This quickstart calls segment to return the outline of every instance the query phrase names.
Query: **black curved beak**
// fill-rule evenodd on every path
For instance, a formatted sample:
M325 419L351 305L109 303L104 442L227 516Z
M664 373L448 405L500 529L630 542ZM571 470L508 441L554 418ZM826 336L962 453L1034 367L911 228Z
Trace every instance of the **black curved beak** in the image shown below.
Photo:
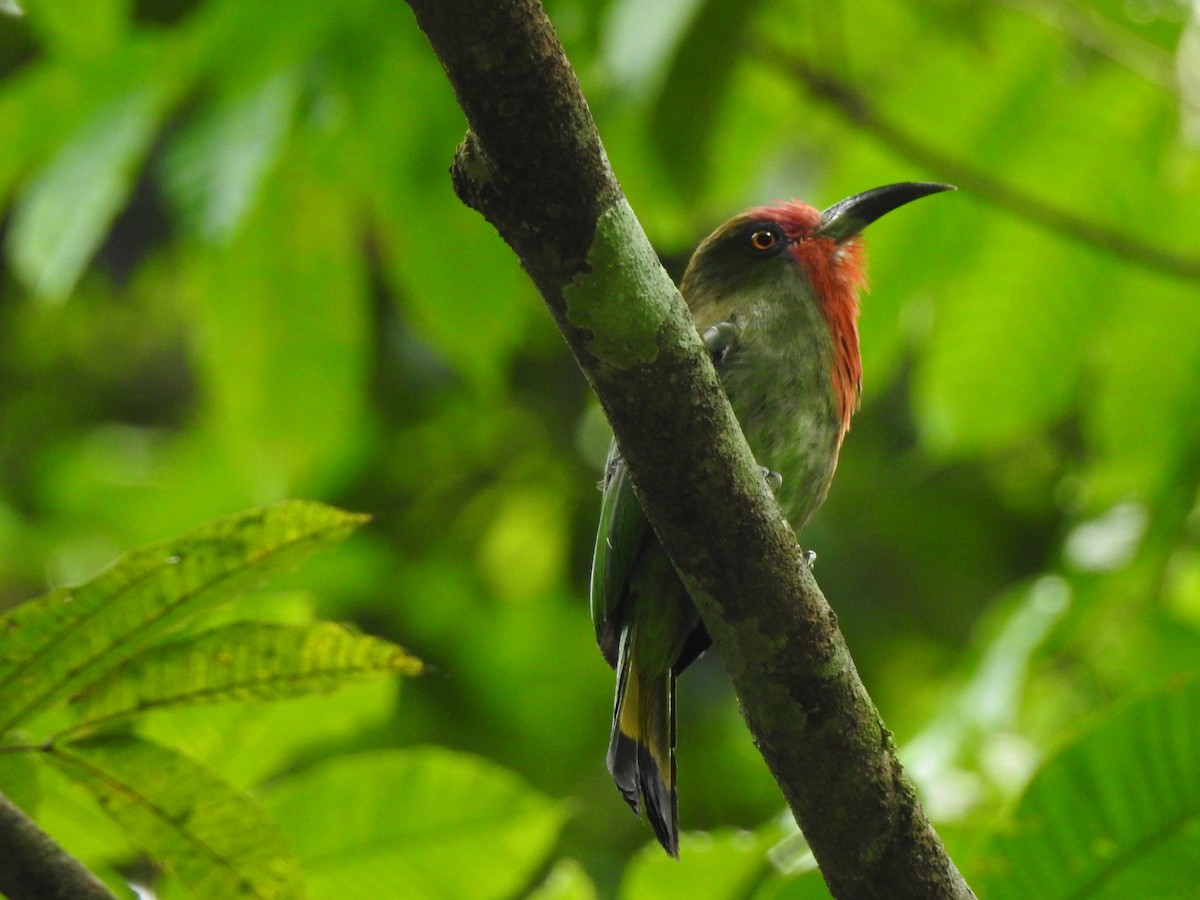
M953 185L938 183L904 182L878 187L846 198L823 211L821 215L821 224L815 234L840 244L852 238L877 219L907 203L936 193L956 189Z

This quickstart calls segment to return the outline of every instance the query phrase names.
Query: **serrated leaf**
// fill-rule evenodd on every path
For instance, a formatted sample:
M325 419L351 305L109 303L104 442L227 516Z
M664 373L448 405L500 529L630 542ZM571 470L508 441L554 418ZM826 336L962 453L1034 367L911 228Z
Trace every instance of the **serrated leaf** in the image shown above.
M81 729L159 708L237 700L272 700L332 690L349 682L392 674L415 675L421 671L421 663L394 644L330 622L299 626L241 622L208 631L193 638L154 647L120 665L76 698L82 713Z
M366 733L379 733L395 715L399 686L393 679L358 682L340 689L335 696L311 694L258 706L238 703L204 707L177 707L148 715L137 723L138 733L159 743L179 748L201 763L217 771L236 786L251 789L294 765L297 759L309 759L315 748L351 745Z
M95 578L76 588L61 588L21 606L0 619L0 734L65 698L146 647L167 630L274 574L293 568L319 549L336 545L367 518L314 503L294 501L238 514L201 527L180 537L134 551Z
M138 852L122 828L103 812L89 793L77 783L64 775L45 752L3 754L26 759L36 764L36 782L40 796L36 807L29 807L28 811L48 834L69 853L81 861L120 897L129 898L134 896L126 881L116 874L115 868L125 863Z
M175 874L198 897L292 898L304 896L299 864L278 826L255 799L237 790L202 766L164 747L129 735L58 746L47 756L55 767L89 791L136 844Z
M1034 778L1018 806L1010 830L994 839L984 860L981 896L996 898L1103 898L1193 896L1200 874L1195 848L1200 835L1200 681L1194 680L1168 688L1114 714L1047 763Z
M309 877L309 888L312 898L375 897L453 897L461 900L513 897L549 855L563 820L563 807L531 789L511 773L481 759L434 748L384 751L337 759L280 783L266 802L295 845Z

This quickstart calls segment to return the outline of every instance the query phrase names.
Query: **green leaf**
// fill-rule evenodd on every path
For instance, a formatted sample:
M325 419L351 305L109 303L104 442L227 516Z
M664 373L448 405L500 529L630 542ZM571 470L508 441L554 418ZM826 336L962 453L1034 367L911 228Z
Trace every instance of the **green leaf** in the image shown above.
M355 745L366 734L383 734L396 713L399 685L394 679L357 682L342 688L336 695L310 694L266 704L232 703L206 707L175 707L151 712L138 721L138 734L178 749L212 769L237 786L251 789L324 748Z
M1095 452L1091 480L1097 505L1124 499L1135 493L1146 496L1178 490L1171 482L1181 466L1192 468L1200 429L1195 411L1200 400L1200 321L1195 285L1131 277L1092 347L1104 364L1097 367L1083 413L1085 432Z
M279 827L255 799L235 789L207 769L168 749L130 735L56 746L49 755L50 761L63 773L87 789L136 844L175 874L198 897L286 898L303 896L300 868Z
M21 753L11 752L0 754L0 792L31 815L35 813L42 794L39 779L39 772L32 752Z
M562 806L535 792L509 772L481 759L433 748L375 752L339 758L280 783L266 801L296 847L307 871L312 898L375 897L504 898L516 895L548 856L563 821Z
M125 35L129 14L130 0L80 0L67 4L51 0L25 0L30 25L54 53L67 55L100 56L115 50Z
M285 69L240 94L224 99L191 124L172 145L164 160L165 182L186 224L206 238L218 241L225 239L235 231L258 196L263 178L275 161L285 140L299 92L300 81L295 72Z
M162 86L152 83L135 88L95 111L37 177L16 204L8 240L9 251L16 274L35 294L61 301L70 293L107 231L109 225L125 201L164 111L166 92Z
M907 771L917 786L928 814L936 820L956 821L984 799L985 786L1011 797L1022 787L1033 763L1032 752L1028 766L989 767L979 755L994 751L1001 741L1014 739L1022 697L1027 694L1033 660L1070 608L1070 586L1062 578L1047 576L995 602L990 612L975 625L976 636L967 659L960 667L966 680L946 695L937 714L900 750Z
M314 503L296 501L246 512L201 527L178 538L136 550L90 581L76 588L61 588L21 606L0 619L0 734L71 694L146 647L164 631L272 575L293 568L319 549L336 545L367 518Z
M924 442L934 454L958 455L991 451L1010 446L1069 412L1085 365L1079 347L1087 346L1093 325L1108 310L1106 283L1114 278L1114 266L1097 255L1090 267L1073 269L1056 280L1054 291L1031 290L1045 264L1042 256L1012 254L1009 247L1039 241L1044 255L1053 258L1069 258L1078 250L1062 239L1040 234L1025 223L997 219L970 270L945 290L945 300L934 314L931 339L917 371L915 411ZM988 272L987 280L978 278L977 271Z
M272 700L316 692L327 692L352 681L392 674L414 675L422 671L420 662L395 645L334 623L294 626L242 621L206 632L193 638L154 647L120 665L77 697L83 716L80 729L139 714L149 709L237 700Z
M1010 830L994 839L982 864L981 895L993 898L1103 898L1192 896L1200 879L1200 861L1194 851L1200 836L1200 680L1175 684L1112 715L1049 762L1033 779L1018 807Z
M596 900L598 893L584 866L574 859L567 858L557 862L540 885L528 894L526 900Z
M654 124L649 135L656 146L663 170L683 196L696 193L709 169L714 124L733 79L733 71L740 59L740 43L762 5L729 3L724 0L706 0L697 11L675 55L650 120Z
M200 318L196 366L206 386L203 423L217 438L225 455L237 465L252 493L272 497L297 493L320 493L347 476L361 447L371 344L369 290L358 211L346 193L317 176L301 148L293 147L262 182L260 196L229 241L193 255L184 270L186 297Z
M648 844L628 867L619 893L622 900L658 899L706 897L714 900L750 897L772 872L767 856L768 850L780 839L780 829L773 824L757 832L729 831L681 835L680 862L667 857L656 844Z
M48 834L68 852L82 862L121 898L134 896L124 879L116 874L115 868L127 863L138 851L124 830L102 811L89 792L62 773L46 753L32 751L25 753L4 754L5 757L17 757L33 764L39 796L38 803L24 808Z

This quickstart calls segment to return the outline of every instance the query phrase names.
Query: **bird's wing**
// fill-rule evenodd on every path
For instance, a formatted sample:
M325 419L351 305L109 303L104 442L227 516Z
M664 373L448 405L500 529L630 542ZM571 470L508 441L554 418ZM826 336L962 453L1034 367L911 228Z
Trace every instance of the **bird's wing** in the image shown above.
M624 623L620 610L635 563L649 532L648 522L633 488L631 479L615 442L611 446L605 469L602 505L593 559L591 583L591 613L597 641L606 660L615 668L617 661L621 629Z
M594 552L591 579L591 615L598 644L606 660L616 668L621 630L625 623L625 614L621 609L635 565L646 541L651 537L648 520L634 491L631 479L614 440L606 462L602 506ZM736 345L739 329L734 323L722 321L702 330L702 338L718 370L723 368L728 354ZM686 654L685 666L709 644L706 632Z

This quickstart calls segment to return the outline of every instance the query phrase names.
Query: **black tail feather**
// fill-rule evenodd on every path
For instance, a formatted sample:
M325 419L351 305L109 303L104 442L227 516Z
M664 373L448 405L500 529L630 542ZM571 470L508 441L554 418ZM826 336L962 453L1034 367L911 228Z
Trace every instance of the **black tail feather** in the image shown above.
M664 781L657 764L646 745L638 743L638 762L639 788L644 803L646 816L659 842L670 856L679 859L679 835L677 793L674 787L674 752L670 753L671 778L669 783Z
M675 762L675 674L670 670L649 678L638 672L629 642L622 637L611 737L607 758L608 768L620 792L635 813L643 810L658 840L669 855L678 859L679 833Z

